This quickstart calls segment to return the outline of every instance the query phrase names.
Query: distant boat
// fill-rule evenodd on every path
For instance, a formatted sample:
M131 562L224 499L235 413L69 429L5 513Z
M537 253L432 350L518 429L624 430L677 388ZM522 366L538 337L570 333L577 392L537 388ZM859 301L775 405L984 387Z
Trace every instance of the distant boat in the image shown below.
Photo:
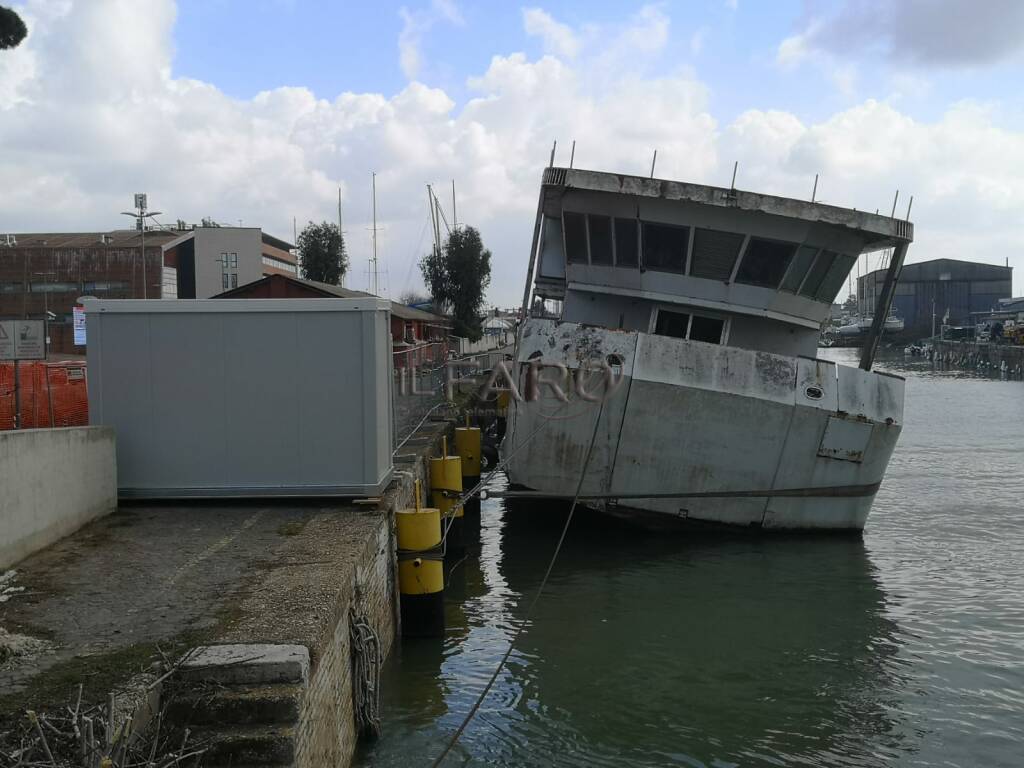
M518 332L513 379L527 396L511 402L503 448L511 484L547 497L573 497L579 487L583 505L635 519L786 529L862 529L900 432L903 419L904 379L870 370L877 339L867 339L860 369L814 358L822 324L859 254L895 246L897 254L877 311L886 318L897 272L914 233L910 222L843 208L716 187L552 166L544 171L523 308L531 308ZM589 389L573 391L572 382L588 382Z

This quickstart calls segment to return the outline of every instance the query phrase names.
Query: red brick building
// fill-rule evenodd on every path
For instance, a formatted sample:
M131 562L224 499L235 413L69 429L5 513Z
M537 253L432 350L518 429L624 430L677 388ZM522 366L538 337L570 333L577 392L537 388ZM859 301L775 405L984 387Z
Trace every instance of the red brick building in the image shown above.
M436 315L391 301L391 325L395 368L414 366L440 365L448 358L448 336L451 330L451 321L444 317ZM370 294L337 286L275 274L219 294L212 298L351 298L370 297Z
M54 354L84 354L84 348L73 346L72 310L78 297L87 295L110 299L160 297L162 274L162 245L182 234L178 231L154 230L145 233L145 258L142 254L141 233L135 230L117 230L103 233L57 233L0 235L0 318L44 318L47 310L56 316L49 324L50 352Z
M221 290L222 281L246 282L261 275L295 273L296 267L291 244L251 228L206 226L183 229L148 229L145 233L145 258L142 257L142 235L136 229L89 233L55 233L0 235L0 319L32 318L43 319L48 310L56 317L49 322L50 354L56 357L84 354L85 349L73 344L72 312L77 299L82 296L110 299L166 298L208 296ZM230 244L239 241L238 233L247 234L246 247ZM195 249L195 240L211 240L209 247Z

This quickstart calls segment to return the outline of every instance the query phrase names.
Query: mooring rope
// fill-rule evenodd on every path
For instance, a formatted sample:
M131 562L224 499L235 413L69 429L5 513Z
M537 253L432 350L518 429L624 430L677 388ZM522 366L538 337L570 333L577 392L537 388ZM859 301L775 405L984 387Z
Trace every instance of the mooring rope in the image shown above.
M353 681L355 705L355 719L360 732L376 738L380 737L382 730L380 718L380 680L382 661L381 645L378 634L369 623L365 616L358 615L354 608L350 611L350 636L353 664Z
M593 431L578 481L574 498L554 551L540 584L523 618L509 642L508 647L488 681L467 715L450 739L441 754L432 764L432 768L440 766L457 742L479 709L511 655L517 641L524 628L528 625L534 609L544 589L559 555L575 512L589 465L597 435L604 405L602 399L598 412ZM550 417L543 422L542 427L551 421ZM533 434L539 431L540 426Z

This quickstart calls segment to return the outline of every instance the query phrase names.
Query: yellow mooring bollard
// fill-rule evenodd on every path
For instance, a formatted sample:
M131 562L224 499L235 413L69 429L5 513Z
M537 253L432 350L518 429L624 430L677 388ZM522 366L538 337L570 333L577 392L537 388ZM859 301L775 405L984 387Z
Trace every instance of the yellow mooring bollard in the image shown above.
M482 437L480 427L470 426L470 418L467 412L464 427L455 428L455 442L456 452L461 460L463 489L467 490L477 485L481 477ZM465 511L471 515L479 515L480 509L480 495L476 494L466 502Z
M421 493L420 482L417 478L415 485L415 508L398 511L396 515L401 623L403 637L442 637L445 629L444 612L444 567L442 549L441 513L437 507L427 508L421 507Z
M463 521L464 511L462 506L455 506L463 489L461 463L460 456L447 456L447 436L442 441L442 457L430 459L430 476L432 504L440 510L443 527L446 531L444 548L446 557L460 557L464 554L463 531Z

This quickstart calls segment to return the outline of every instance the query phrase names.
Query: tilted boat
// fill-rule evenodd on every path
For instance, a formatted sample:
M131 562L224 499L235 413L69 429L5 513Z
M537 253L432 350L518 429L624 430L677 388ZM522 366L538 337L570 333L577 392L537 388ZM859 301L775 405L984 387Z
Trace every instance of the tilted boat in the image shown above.
M502 448L512 486L547 497L578 497L587 506L637 519L785 529L862 529L900 432L903 418L904 379L870 370L914 227L909 221L832 206L732 189L552 166L544 170L523 305L526 312L517 337L507 431ZM815 358L820 327L859 253L894 248L858 368Z

